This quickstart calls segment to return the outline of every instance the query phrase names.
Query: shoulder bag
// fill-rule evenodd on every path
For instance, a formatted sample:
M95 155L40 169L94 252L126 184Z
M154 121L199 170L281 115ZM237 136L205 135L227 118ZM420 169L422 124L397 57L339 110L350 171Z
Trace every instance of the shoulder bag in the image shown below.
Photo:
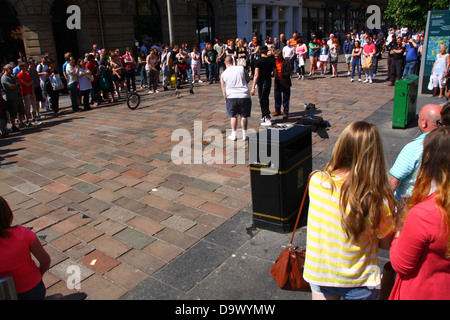
M270 273L273 277L281 289L285 290L302 291L309 292L311 291L309 283L303 279L303 272L306 249L298 249L298 246L294 247L292 245L293 240L300 218L307 193L308 193L309 181L311 177L316 171L310 174L306 188L304 193L299 211L295 225L289 245L281 253L273 267L270 269Z

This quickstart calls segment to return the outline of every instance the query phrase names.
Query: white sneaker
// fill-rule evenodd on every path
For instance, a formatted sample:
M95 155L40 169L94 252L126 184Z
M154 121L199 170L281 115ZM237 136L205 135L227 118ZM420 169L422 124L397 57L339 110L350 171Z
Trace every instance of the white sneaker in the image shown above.
M203 83L203 81L202 80L198 80L198 83Z
M364 83L366 83L370 80L366 79L365 78Z
M261 123L261 125L266 126L271 126L272 124L270 118L265 117L264 122Z
M358 79L358 82L361 82L361 79Z
M347 75L351 75L351 72L348 72Z
M354 79L353 78L349 81L354 82Z
M228 139L234 141L238 140L237 139L236 135L232 135L232 134L228 136Z
M372 80L370 78L369 83L370 84L372 84Z

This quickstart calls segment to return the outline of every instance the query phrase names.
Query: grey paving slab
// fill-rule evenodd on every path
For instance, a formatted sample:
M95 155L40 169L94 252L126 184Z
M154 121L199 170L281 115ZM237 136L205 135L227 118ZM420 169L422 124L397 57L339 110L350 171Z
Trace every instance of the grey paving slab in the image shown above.
M114 235L113 237L117 238L117 239L129 244L138 249L142 249L144 248L156 240L154 237L150 236L138 231L131 228L127 228L115 234Z
M81 192L88 194L90 194L101 189L102 188L98 186L87 182L81 182L72 186L72 188Z
M220 246L202 240L178 258L173 261L167 266L153 275L153 278L179 290L186 292L200 282L216 268L227 258L232 254L232 252Z

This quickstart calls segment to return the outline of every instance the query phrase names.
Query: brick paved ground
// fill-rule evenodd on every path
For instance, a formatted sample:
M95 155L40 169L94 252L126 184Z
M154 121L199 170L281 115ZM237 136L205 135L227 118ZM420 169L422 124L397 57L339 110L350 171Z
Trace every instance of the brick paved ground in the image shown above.
M82 273L82 290L91 299L118 299L174 260L214 230L251 204L249 169L247 164L218 164L212 163L175 165L171 160L171 151L180 141L171 141L171 136L175 129L186 129L193 134L194 121L201 121L202 132L206 134L201 148L226 146L225 140L209 142L207 129L216 129L223 133L230 127L219 85L203 84L195 87L195 94L191 95L184 90L179 99L173 91L150 95L143 92L141 106L132 112L122 103L100 106L91 111L71 114L66 104L63 115L57 118L48 117L38 128L24 130L0 141L0 194L10 203L15 215L14 223L25 225L35 231L52 258L51 268L44 277L48 295L67 295L76 291L66 289L67 269L70 265L80 266ZM340 76L334 79L322 76L307 77L305 81L298 81L294 77L291 98L291 117L286 122L295 122L297 117L306 114L303 110L303 103L316 103L318 113L332 125L328 132L329 139L323 139L313 133L313 158L334 143L344 127L353 121L365 119L393 98L394 89L384 82L386 60L381 60L382 68L373 84L350 83L343 63L339 63ZM260 110L255 96L249 128L260 129ZM216 148L218 159L231 159L230 150ZM271 95L271 110L273 113L273 96Z

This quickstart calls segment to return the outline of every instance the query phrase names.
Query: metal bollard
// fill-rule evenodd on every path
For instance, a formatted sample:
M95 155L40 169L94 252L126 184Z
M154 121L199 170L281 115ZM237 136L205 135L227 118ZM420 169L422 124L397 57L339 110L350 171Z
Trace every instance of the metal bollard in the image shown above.
M0 278L0 300L18 300L17 294L13 277L11 276L5 276L7 277Z

